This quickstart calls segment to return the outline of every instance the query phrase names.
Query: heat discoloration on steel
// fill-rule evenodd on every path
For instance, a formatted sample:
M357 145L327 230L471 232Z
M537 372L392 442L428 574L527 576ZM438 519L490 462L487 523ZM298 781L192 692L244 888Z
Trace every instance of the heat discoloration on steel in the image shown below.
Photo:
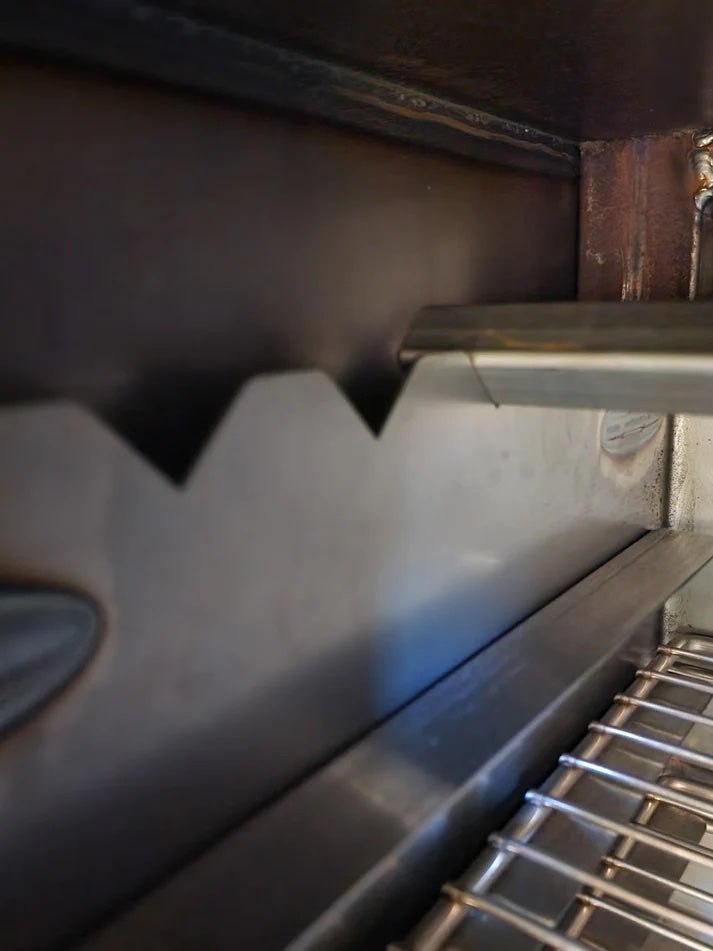
M413 96L407 99L403 95L404 103L397 102L349 87L344 87L336 90L341 96L407 119L445 126L475 139L504 144L515 149L535 152L551 158L562 165L562 173L569 166L572 175L576 175L578 164L575 154L565 150L561 145L558 149L546 143L541 135L539 139L526 137L521 126L468 110L461 109L463 117L448 114L435 100L419 100L418 106ZM451 110L458 108L451 105Z
M556 177L572 178L578 175L579 151L575 143L521 122L511 121L476 109L471 100L464 104L343 65L246 36L224 22L150 3L99 5L98 11L89 4L64 5L40 0L29 11L25 3L4 4L0 19L0 42L94 64L240 100L284 109L418 145L508 166L535 170Z
M663 356L686 355L695 357L713 353L713 304L709 301L692 302L684 299L675 301L597 301L472 305L450 305L426 307L418 313L405 338L400 351L401 362L409 364L425 354L449 351L466 352L512 352L566 356L570 354L618 354Z
M581 347L574 341L565 339L544 341L529 340L506 333L493 328L485 328L483 332L483 336L494 343L499 348L518 351L523 350L547 352L577 352Z

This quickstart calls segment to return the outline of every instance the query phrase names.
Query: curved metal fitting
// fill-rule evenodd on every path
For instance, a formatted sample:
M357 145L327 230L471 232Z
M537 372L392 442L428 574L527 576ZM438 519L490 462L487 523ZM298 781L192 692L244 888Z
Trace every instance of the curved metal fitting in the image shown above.
M699 212L704 212L708 206L709 203L713 197L713 185L705 187L703 187L697 190L694 196L694 202L696 207Z
M709 129L710 130L702 130L693 133L692 138L693 144L695 148L704 148L713 145L713 130Z
M710 149L713 145L713 130L702 130L692 135L694 148L689 155L693 169L701 184L694 194L694 201L696 209L700 212L704 212L713 197L713 153Z

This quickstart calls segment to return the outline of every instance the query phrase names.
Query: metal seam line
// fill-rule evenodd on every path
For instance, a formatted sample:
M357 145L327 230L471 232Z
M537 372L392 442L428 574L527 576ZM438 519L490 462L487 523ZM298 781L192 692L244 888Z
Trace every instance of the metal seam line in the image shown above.
M480 373L477 365L476 354L473 352L467 352L467 357L476 377L478 383L490 403L497 409L500 405L493 397L488 386L487 386Z

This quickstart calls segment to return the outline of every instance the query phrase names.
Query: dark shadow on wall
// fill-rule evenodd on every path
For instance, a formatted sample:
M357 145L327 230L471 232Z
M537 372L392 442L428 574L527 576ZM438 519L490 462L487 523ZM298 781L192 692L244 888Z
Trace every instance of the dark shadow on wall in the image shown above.
M248 367L197 369L168 368L142 374L133 382L86 386L78 385L70 379L54 386L24 382L0 382L0 406L62 398L85 405L94 411L144 456L178 484L183 484L220 421L244 383L257 374L296 369L312 369L312 362L301 364L274 353L271 359L257 360ZM377 354L373 360L354 368L336 381L372 431L378 434L406 379L395 359L386 359Z
M0 233L0 291L3 311L0 353L0 400L7 402L68 397L89 404L176 482L182 481L229 402L247 379L259 372L305 368L321 368L337 381L374 431L380 428L402 384L397 349L415 313L425 304L568 298L574 296L577 200L577 184L473 163L348 131L86 71L5 61L0 67L0 121L8 133L0 157L4 199Z

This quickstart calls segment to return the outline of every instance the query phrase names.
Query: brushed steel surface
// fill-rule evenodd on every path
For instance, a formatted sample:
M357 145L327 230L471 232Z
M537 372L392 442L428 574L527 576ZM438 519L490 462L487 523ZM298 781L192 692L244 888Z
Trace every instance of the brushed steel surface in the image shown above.
M154 947L279 948L294 938L293 949L363 948L381 945L405 928L453 868L462 867L491 827L507 817L531 776L542 776L561 750L579 737L590 711L599 710L655 649L658 604L713 555L713 538L657 531L646 536L468 662L353 747L187 867L85 945L93 950Z
M685 413L707 416L713 412L713 353L696 355L637 353L580 353L480 352L471 355L473 366L490 398L496 404L600 408L666 414Z
M334 385L317 372L266 377L249 384L224 420L184 488L177 489L85 410L62 404L6 409L0 413L0 496L14 501L0 510L0 565L15 576L66 585L91 594L106 613L105 644L86 676L53 709L0 749L3 790L0 830L0 927L21 948L81 930L191 856L423 689L645 531L661 523L664 432L633 459L615 461L601 452L598 413L500 409L473 400L478 383L466 358L453 359L423 363L414 371L379 440L375 439Z

